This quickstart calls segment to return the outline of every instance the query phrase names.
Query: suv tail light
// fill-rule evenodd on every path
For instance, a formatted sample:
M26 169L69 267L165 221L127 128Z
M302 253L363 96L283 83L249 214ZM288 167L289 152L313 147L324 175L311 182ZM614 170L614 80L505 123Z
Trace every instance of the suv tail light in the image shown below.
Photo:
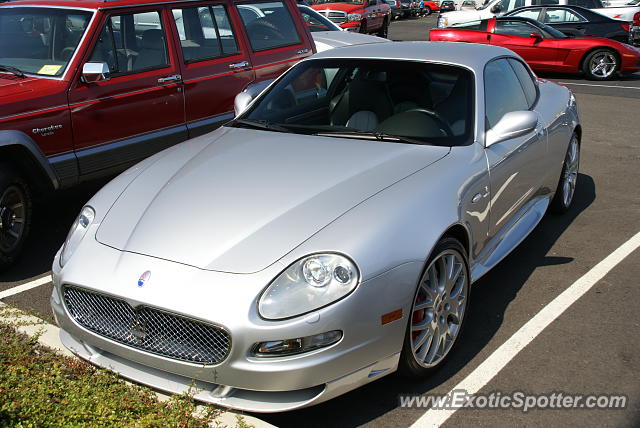
M640 26L640 12L638 12L634 14L633 21L633 26Z
M621 24L622 27L624 31L629 32L630 30L630 24L628 23L624 23L626 24Z

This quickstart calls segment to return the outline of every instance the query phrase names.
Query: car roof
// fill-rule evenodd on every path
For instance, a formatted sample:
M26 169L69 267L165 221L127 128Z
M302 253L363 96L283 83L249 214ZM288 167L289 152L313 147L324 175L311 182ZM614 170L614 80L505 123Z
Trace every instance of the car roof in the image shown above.
M504 56L516 56L513 52L505 48L488 45L453 42L388 42L380 43L348 46L332 49L314 55L309 59L330 59L334 58L345 59L372 59L395 60L408 60L460 65L475 70L482 70L487 62L494 58Z
M53 6L57 7L74 8L92 9L111 8L129 6L138 6L162 4L165 3L180 2L181 0L174 1L166 0L14 0L4 3L0 3L0 7L31 6Z

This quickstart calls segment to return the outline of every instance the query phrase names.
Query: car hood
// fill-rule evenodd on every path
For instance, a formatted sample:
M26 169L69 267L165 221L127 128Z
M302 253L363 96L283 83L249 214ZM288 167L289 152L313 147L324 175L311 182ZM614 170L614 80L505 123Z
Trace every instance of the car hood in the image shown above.
M64 92L67 83L57 79L48 79L33 77L29 77L21 78L12 74L0 72L0 117L14 115L54 106L59 106L67 102L66 95Z
M361 202L402 179L446 156L450 148L412 145L363 140L310 136L225 127L201 137L210 141L199 146L185 157L186 150L175 150L160 158L136 177L114 203L100 224L96 236L99 242L120 250L161 258L209 270L237 273L253 273L268 267L330 223Z
M364 34L345 31L323 31L321 32L312 32L311 34L316 45L317 52L321 52L333 48L351 45L388 42L390 40L375 36Z
M459 10L457 11L453 11L442 13L440 16L444 19L446 18L449 22L449 26L453 24L457 24L469 22L483 19L482 15L479 11L475 10Z
M314 10L318 11L323 10L331 10L342 11L348 13L353 12L357 10L364 10L365 8L364 4L358 4L352 5L354 4L338 3L323 3L325 4L311 6Z

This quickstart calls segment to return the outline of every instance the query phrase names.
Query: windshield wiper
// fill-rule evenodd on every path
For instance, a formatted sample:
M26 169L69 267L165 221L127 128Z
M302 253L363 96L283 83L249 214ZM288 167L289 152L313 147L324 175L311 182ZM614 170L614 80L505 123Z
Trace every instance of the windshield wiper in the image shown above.
M259 129L263 129L280 132L292 132L289 128L278 124L269 122L265 120L251 119L235 119L230 122L230 125L242 125Z
M391 142L405 143L409 144L424 145L431 144L427 141L422 139L389 134L381 132L351 131L330 131L328 132L321 132L312 134L318 136L326 136L348 138L355 138Z
M3 71L11 73L19 77L24 78L26 77L24 73L19 69L15 67L6 65L0 65L0 71Z

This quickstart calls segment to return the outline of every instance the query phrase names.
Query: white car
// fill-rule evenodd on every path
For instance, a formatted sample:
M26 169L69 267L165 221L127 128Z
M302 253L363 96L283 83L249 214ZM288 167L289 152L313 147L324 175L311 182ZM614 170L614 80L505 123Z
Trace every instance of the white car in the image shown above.
M608 17L625 21L632 21L636 13L640 12L640 6L630 6L621 8L603 7L603 3L599 0L581 0L578 5L578 0L491 0L486 3L475 10L460 10L448 12L439 15L437 25L440 28L472 22L491 18L495 16L500 16L517 8L534 5L577 5L586 7Z

